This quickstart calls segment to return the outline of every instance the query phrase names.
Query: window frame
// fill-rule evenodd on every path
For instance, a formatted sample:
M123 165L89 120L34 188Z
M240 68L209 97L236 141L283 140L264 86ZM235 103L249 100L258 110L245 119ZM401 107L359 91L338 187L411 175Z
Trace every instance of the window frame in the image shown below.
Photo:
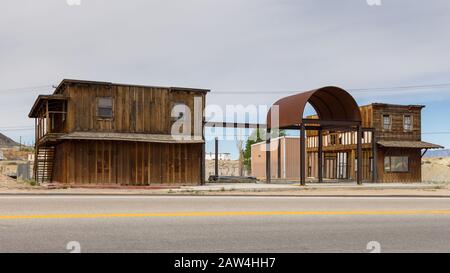
M408 156L394 155L390 155L392 156L386 156L385 155L383 164L384 164L383 168L385 173L410 173L410 157ZM406 164L407 170L403 171L404 170L393 170L392 165L392 160L393 156L395 158L406 158L407 166ZM386 160L389 160L389 169L386 168Z
M100 96L96 97L96 116L98 120L113 120L115 115L114 107L115 105L115 100L113 96ZM100 107L100 99L104 99L106 98L111 99L111 116L101 116L100 113L100 108L106 109L106 107Z
M403 131L406 132L412 132L413 130L413 115L411 114L404 114L403 117ZM407 115L409 117L410 121L410 128L408 129L406 129L405 124L407 123L405 123Z
M381 117L381 122L382 130L385 131L391 131L392 129L392 115L390 114L382 114ZM386 116L389 117L389 128L385 128L385 118Z

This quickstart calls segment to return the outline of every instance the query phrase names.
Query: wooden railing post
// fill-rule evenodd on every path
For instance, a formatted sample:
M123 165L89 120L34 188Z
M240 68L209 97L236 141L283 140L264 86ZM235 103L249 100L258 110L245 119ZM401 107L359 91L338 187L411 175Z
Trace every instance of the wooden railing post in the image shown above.
M361 125L358 125L357 128L357 184L360 185L362 184L362 130Z

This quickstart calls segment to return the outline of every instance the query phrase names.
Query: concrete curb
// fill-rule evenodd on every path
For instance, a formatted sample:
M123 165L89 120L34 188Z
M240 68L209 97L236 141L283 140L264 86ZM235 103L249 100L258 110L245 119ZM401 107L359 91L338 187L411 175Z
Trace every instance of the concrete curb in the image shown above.
M173 191L176 192L267 192L276 191L280 192L287 191L305 191L314 190L331 191L356 190L360 191L369 190L427 190L434 190L445 189L445 186L431 185L416 187L418 186L393 186L389 187L371 186L359 186L337 187L317 186L307 187L294 186L290 187L270 188L231 188L223 187L203 188L195 187L183 188Z
M217 196L256 196L250 193L261 193L265 196L315 196L319 197L330 196L337 196L341 197L350 196L378 196L390 196L401 197L399 196L420 197L424 196L433 197L439 196L447 198L447 193L434 195L423 192L421 194L409 193L403 194L389 193L383 194L383 190L414 190L421 191L446 189L446 185L433 184L421 185L409 185L405 184L391 185L310 185L303 187L296 185L285 185L281 186L273 185L249 184L245 185L239 184L218 184L220 185L190 186L166 188L138 188L134 189L98 188L79 188L78 192L75 187L64 190L58 189L49 189L41 188L22 192L18 189L11 189L11 192L0 192L0 196L12 196L16 195L31 196L37 195L48 196L208 196L212 195ZM364 191L376 191L377 194L372 193L364 194ZM345 194L346 191L356 191L359 193L354 193ZM279 194L283 192L294 192L291 194ZM221 194L214 195L216 192ZM318 191L313 193L309 191ZM309 194L301 195L308 192Z
M122 193L118 194L100 193L92 193L88 194L84 193L0 193L0 197L15 196L69 196L80 197L84 196L89 197L103 197L101 196L112 197L116 196L119 197L187 197L212 197L210 198L219 197L250 197L259 198L272 197L305 198L374 198L435 198L439 199L450 198L450 195L391 195L393 194L385 195L339 195L282 195L278 194L268 195L259 195L233 194L214 195L192 194L169 194L165 193L159 194L140 194L134 193L128 194Z

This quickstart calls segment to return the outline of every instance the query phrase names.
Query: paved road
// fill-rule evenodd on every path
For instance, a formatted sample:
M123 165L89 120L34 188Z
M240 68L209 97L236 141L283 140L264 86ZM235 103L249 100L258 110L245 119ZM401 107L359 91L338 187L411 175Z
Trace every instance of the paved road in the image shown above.
M379 241L382 252L450 252L450 199L440 198L341 198L291 197L158 197L56 196L1 196L0 201L0 252L66 252L67 242L76 241L80 243L82 252L367 252L368 241Z

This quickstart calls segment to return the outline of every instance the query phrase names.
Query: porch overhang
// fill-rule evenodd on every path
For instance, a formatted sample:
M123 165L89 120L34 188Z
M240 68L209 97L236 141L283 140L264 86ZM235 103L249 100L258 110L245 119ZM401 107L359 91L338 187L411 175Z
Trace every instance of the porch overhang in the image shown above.
M401 148L420 149L443 149L444 147L439 145L421 141L378 141L377 144L383 147L390 148Z
M66 134L58 138L60 140L99 140L118 141L141 142L161 143L176 144L200 144L204 143L204 139L198 139L193 136L183 136L175 137L171 135L159 134L150 134L128 133L121 133L99 132L75 132Z
M29 114L27 115L31 118L38 118L39 116L39 110L43 108L47 102L54 101L58 101L63 102L68 100L69 99L65 96L61 95L39 95L34 104Z

